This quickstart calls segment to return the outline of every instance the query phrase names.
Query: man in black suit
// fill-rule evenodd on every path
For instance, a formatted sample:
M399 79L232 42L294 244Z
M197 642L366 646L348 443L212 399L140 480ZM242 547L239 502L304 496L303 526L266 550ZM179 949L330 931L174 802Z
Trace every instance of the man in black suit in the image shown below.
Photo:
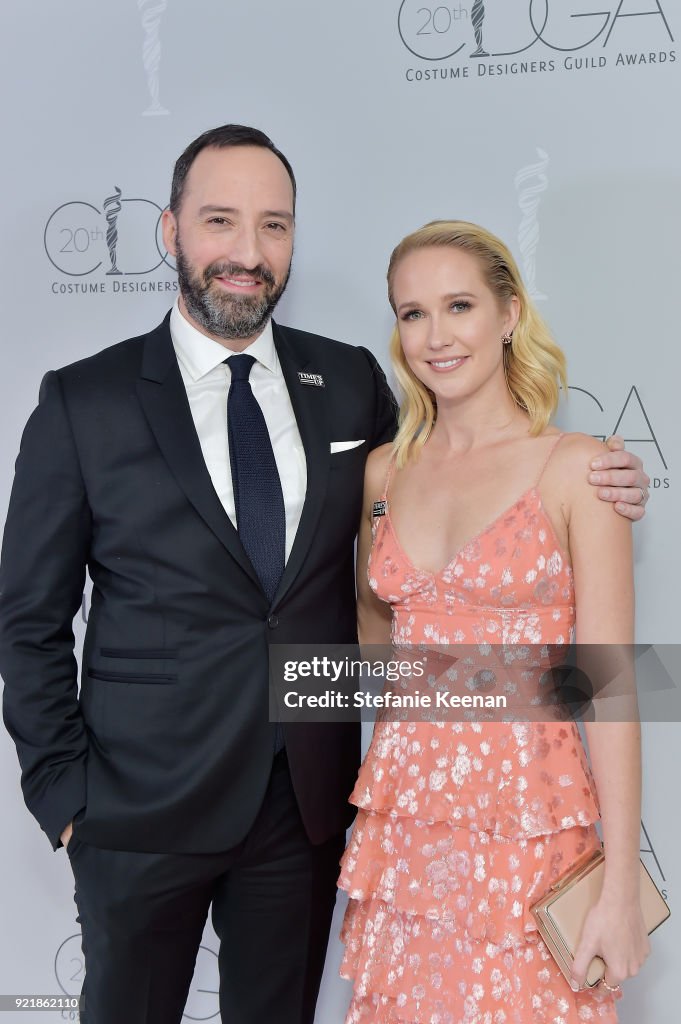
M312 1022L335 895L335 882L359 757L359 732L353 725L272 725L268 719L268 648L271 643L355 643L353 546L361 505L364 462L368 451L390 439L395 428L395 405L382 373L370 352L274 324L270 316L288 280L293 244L295 181L290 165L265 135L253 129L229 125L206 133L189 146L176 164L169 211L164 214L164 243L177 260L181 299L158 328L44 377L39 405L25 429L5 533L0 585L5 722L18 747L25 801L56 849L63 842L73 867L86 968L82 1019L90 1024L174 1024L182 1015L203 928L210 907L220 947L220 1008L224 1024L308 1024ZM71 623L81 602L86 569L94 584L78 695Z

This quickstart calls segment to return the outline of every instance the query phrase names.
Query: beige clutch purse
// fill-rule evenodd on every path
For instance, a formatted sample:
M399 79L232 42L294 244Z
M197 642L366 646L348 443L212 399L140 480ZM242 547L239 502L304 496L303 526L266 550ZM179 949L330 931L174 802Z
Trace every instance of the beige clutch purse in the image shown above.
M541 936L569 983L576 949L588 911L598 900L602 886L605 860L603 850L598 850L586 860L578 864L554 884L549 892L530 908ZM670 910L645 867L641 861L641 902L644 920L649 935L670 916ZM586 985L592 988L604 979L605 963L600 957L594 957L587 972Z

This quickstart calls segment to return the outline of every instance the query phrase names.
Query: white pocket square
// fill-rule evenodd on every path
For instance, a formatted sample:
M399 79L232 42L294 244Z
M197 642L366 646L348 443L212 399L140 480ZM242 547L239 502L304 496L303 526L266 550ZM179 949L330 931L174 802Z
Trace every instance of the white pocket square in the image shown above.
M333 454L349 450L357 447L365 443L365 439L360 440L346 441L332 441L330 444L330 453Z

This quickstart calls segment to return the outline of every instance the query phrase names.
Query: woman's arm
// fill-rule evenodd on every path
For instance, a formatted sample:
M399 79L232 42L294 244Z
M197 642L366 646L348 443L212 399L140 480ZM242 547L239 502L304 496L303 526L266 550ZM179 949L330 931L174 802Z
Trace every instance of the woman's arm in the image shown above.
M360 645L372 644L383 645L390 644L392 615L390 606L376 597L368 584L367 569L372 540L372 519L373 503L380 498L385 480L390 456L393 444L385 444L374 450L369 454L366 465L365 474L363 507L358 539L356 568L358 629Z
M633 566L631 525L624 517L613 517L607 505L596 500L578 467L586 459L597 457L603 449L597 441L582 434L565 438L561 462L565 462L563 478L571 483L566 498L566 514L576 597L576 632L578 663L594 683L596 721L585 725L590 757L600 805L606 861L603 891L598 903L587 918L575 960L573 975L576 984L582 986L593 955L600 955L606 963L606 982L613 987L638 972L650 949L640 907L639 876L639 847L641 791L641 749L633 664L634 614Z

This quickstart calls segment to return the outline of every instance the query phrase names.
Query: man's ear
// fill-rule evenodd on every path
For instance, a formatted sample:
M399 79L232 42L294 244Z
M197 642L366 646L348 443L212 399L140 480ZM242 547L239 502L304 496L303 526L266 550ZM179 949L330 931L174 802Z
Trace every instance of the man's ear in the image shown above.
M173 212L167 207L161 214L162 234L164 245L170 255L176 256L176 243L178 231L177 220Z

